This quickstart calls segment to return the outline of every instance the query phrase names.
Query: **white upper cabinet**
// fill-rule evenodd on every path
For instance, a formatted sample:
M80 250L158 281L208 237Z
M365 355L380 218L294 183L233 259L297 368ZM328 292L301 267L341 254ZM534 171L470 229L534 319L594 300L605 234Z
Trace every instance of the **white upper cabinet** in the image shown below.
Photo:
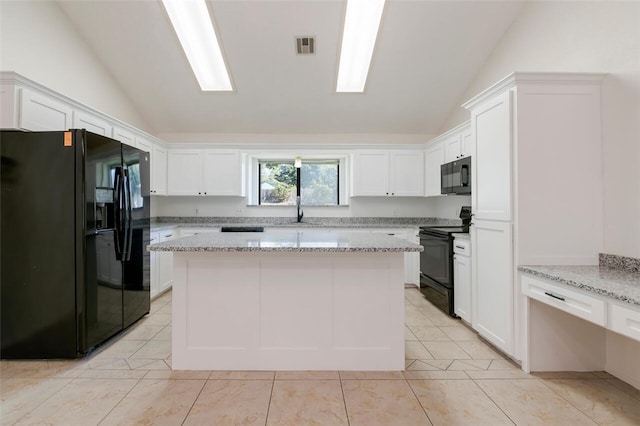
M508 221L512 220L512 163L511 159L512 147L512 91L510 90L471 110L475 136L475 153L472 157L472 203L476 220L499 220Z
M457 159L461 158L461 134L455 134L448 138L443 142L445 151L445 163L457 160Z
M353 169L353 184L352 195L357 196L372 196L389 195L389 154L383 150L378 152L362 152L354 154Z
M180 150L171 150L168 154L168 186L167 184L168 195L202 195L202 164L201 151L188 149Z
M80 129L85 129L90 132L109 137L112 137L113 129L112 125L106 120L102 118L84 111L73 111L73 128Z
M203 154L203 189L204 195L231 196L245 196L245 162L243 157L237 150L205 150Z
M445 154L444 162L446 163L454 161L458 159L472 155L473 145L472 132L468 123L464 123L463 125L456 128L454 133L445 138L442 142L444 146Z
M154 195L167 195L167 189L168 181L167 168L168 164L167 157L167 149L158 146L154 144L151 151L151 193Z
M444 162L444 148L442 143L437 143L427 148L425 155L425 167L424 171L425 179L425 196L437 196L441 195L441 166Z
M112 133L112 138L132 147L136 147L135 139L135 135L131 132L123 128L118 126L114 126Z
M238 150L190 149L171 149L168 154L168 195L206 195L229 196L244 196L244 171L242 157Z
M136 137L135 140L135 144L134 146L141 150L148 152L152 152L153 144L152 142L142 138Z
M15 86L11 84L1 83L0 86L0 129L18 129L19 127L16 98L17 95Z
M405 151L362 151L354 154L353 178L353 196L424 196L424 152L415 150Z
M390 153L390 185L391 195L400 196L424 196L424 153L421 151L400 151Z
M44 131L67 130L72 128L73 120L73 109L68 105L51 97L31 90L26 88L19 89L20 105L19 121L17 127L22 129L34 131Z
M167 195L167 149L160 146L147 139L136 136L135 139L135 147L149 153L150 157L150 191L151 195Z
M472 155L473 145L473 137L471 130L470 122L466 121L442 134L429 142L426 147L425 154L425 167L424 171L425 179L425 196L437 196L441 195L441 165L465 157Z
M474 144L473 135L470 124L463 128L461 135L461 157L465 157L473 155Z

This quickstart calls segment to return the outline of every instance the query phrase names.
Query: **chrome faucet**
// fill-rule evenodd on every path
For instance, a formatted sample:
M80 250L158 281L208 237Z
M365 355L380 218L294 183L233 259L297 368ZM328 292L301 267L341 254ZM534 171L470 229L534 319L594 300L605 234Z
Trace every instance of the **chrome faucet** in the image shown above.
M297 198L296 196L297 212L297 222L300 223L303 217L303 212L301 208L301 161L300 157L296 157L294 165L296 170L296 192Z
M302 220L304 214L302 209L301 206L301 196L298 194L296 198L297 204L297 221L299 224Z

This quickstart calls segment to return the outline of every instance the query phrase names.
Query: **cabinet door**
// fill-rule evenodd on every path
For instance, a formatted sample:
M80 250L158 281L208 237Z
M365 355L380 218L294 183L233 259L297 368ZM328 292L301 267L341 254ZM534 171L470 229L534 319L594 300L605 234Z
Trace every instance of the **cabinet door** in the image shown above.
M512 181L511 177L512 163L512 92L508 91L489 102L479 106L471 112L472 131L475 136L475 150L472 159L472 203L476 220L512 220L512 209L511 205Z
M202 150L171 150L168 154L168 171L167 175L168 185L167 184L168 195L202 195Z
M148 152L152 152L153 145L150 141L140 138L136 137L135 140L135 144L134 146L144 151Z
M203 155L203 195L238 196L244 196L242 159L239 151L206 150Z
M444 149L443 144L439 143L434 146L427 149L425 153L425 168L424 172L425 176L425 196L437 196L441 195L441 166L444 162Z
M0 84L0 129L16 129L20 128L18 120L19 116L17 108L19 104L16 102L17 90L13 84Z
M163 148L152 145L151 164L151 178L152 194L157 195L167 195L167 150Z
M27 89L23 88L20 91L21 104L20 102L20 128L33 131L44 131L67 130L71 128L73 121L72 116L73 110L66 104Z
M73 128L86 129L87 131L109 137L111 137L113 130L111 124L107 121L101 118L85 112L83 111L74 111L73 116Z
M116 126L113 127L112 135L113 139L117 140L124 144L134 147L136 147L135 138L134 134L125 129ZM144 150L147 151L149 150Z
M457 254L454 257L454 307L455 313L468 323L472 323L471 310L471 278L471 261L470 257Z
M159 279L158 274L158 252L154 251L150 251L150 298L153 298L158 295L160 287ZM154 244L160 242L160 232L150 232L150 244Z
M389 157L387 152L363 152L354 154L353 189L353 196L381 196L390 195L389 188Z
M455 134L450 137L443 142L444 147L445 151L445 163L457 160L457 159L461 158L461 134Z
M512 245L512 223L476 220L471 229L473 253L472 260L472 274L473 278L472 293L472 325L481 335L507 354L514 355L514 297Z
M424 196L424 155L422 151L408 151L406 152L400 152L392 153L390 159L391 163L390 168L390 195L399 196Z
M473 155L473 145L474 147L473 138L473 134L470 128L463 130L461 137L461 157L467 157Z

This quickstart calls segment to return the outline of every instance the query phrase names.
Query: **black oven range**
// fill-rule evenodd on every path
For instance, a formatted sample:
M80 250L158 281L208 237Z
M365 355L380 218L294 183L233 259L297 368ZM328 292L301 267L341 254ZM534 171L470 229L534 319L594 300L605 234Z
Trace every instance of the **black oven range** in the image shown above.
M462 225L456 226L424 226L419 229L420 244L424 247L424 251L420 253L420 290L428 300L451 316L457 318L454 309L454 287L453 264L453 233L468 233L471 219L471 207L463 206L459 216L462 221Z

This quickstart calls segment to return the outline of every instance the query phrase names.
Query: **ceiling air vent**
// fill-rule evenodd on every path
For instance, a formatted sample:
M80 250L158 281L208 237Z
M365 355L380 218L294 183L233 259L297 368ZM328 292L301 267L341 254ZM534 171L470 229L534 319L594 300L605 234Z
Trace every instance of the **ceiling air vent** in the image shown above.
M303 37L296 37L296 48L298 54L315 54L315 37L305 36Z

